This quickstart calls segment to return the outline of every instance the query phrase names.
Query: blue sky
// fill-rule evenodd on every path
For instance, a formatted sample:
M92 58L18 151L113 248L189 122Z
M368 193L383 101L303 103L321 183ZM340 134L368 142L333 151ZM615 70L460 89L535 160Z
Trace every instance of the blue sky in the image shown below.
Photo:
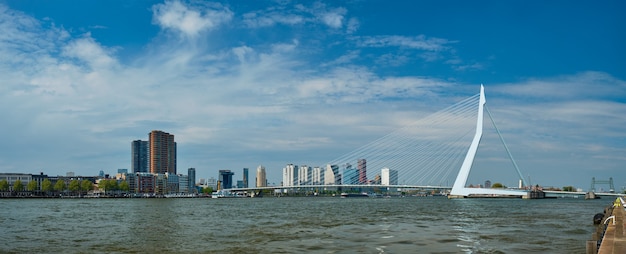
M230 2L142 1L0 1L0 116L5 139L0 144L0 172L63 174L68 171L89 175L130 167L130 140L147 138L147 133L156 128L177 135L179 172L195 166L199 177L216 177L218 169L232 169L239 180L242 167L255 168L262 163L267 169L270 182L280 183L282 167L287 163L321 165L407 124L477 93L481 83L485 83L488 105L523 173L530 176L533 183L560 187L568 184L587 189L592 177L603 179L613 177L619 189L626 184L626 17L619 13L626 8L623 1L517 1L234 1ZM512 184L516 180L495 173L501 165L484 155L475 165L489 173L473 173L469 182L479 183L486 179Z

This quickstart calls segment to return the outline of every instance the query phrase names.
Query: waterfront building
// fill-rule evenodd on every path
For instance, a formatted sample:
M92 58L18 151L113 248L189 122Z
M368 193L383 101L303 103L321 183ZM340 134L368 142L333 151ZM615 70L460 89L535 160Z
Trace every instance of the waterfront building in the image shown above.
M131 170L133 173L148 172L150 168L149 165L150 161L149 156L149 141L135 140L131 142Z
M381 176L380 174L376 174L374 177L374 178L371 182L371 184L381 184Z
M155 177L153 174L148 173L144 172L139 172L141 173L136 173L137 179L136 187L137 185L136 193L154 193L156 188Z
M129 193L138 193L137 173L130 173L129 174L125 174L123 179L128 183L129 189Z
M248 186L248 173L249 169L247 168L243 168L243 178L242 183L243 181L243 187L241 188L248 188L249 184Z
M265 187L267 186L266 175L265 167L261 165L260 164L257 168L256 181L256 187Z
M174 140L174 135L161 131L157 130L153 130L149 135L150 173L157 174L163 174L165 173L176 174L176 143Z
M179 175L167 173L165 173L165 177L167 182L166 189L164 193L165 194L179 193L180 192L179 183Z
M341 182L341 176L339 173L339 168L337 165L333 165L327 164L326 169L324 175L324 183L325 185L329 185L340 184Z
M195 193L196 175L196 169L194 168L188 168L188 173L187 175L188 179L188 183L186 184L187 188L187 192L191 193Z
M232 182L232 177L234 174L234 172L232 172L229 170L219 170L219 182L220 188L217 189L231 189L233 181Z
M297 165L289 164L287 164L283 169L283 186L285 187L289 187L293 186L298 185L298 176L299 170Z
M367 184L367 174L366 159L360 159L357 161L358 177L358 184Z
M310 167L306 166L307 165L303 165L298 168L298 176L297 185L310 185Z
M239 188L244 188L244 184L243 180L237 180L237 182L236 187Z
M41 173L37 175L35 174L33 174L31 180L37 182L37 190L42 190L42 182L46 179L48 179L48 175L44 175L43 172L39 172ZM2 179L0 176L0 180Z
M398 183L398 171L387 168L383 168L382 170L381 168L381 185L397 185Z
M347 162L344 166L342 175L342 179L341 183L345 185L347 184L352 185L360 184L360 171L361 170L352 168L352 167L353 166L348 163Z
M311 180L313 185L319 185L323 184L322 177L322 171L320 167L314 167L312 171L312 175Z
M484 187L487 188L491 188L492 186L492 184L490 180L486 180L484 184Z
M168 185L167 178L166 174L154 174L155 180L155 189L154 193L156 194L163 195L167 193L167 189Z
M178 186L178 193L182 193L184 194L189 193L193 193L192 187L189 186L190 181L191 182L189 177L188 175L178 174L178 181L179 179Z
M5 180L8 182L9 186L9 191L15 191L19 192L20 191L24 191L29 182L31 181L33 176L32 174L16 173L0 173L0 180ZM23 189L19 190L14 189L14 185L18 180L21 182Z
M214 190L217 190L217 181L214 177L210 177L206 182L206 186L210 187Z
M66 177L74 177L75 176L75 172L71 171L67 171L69 172L66 172Z

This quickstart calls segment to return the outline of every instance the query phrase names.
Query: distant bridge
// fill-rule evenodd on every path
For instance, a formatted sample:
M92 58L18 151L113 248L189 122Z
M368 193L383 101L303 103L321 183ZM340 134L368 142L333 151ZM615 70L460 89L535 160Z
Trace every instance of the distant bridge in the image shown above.
M442 190L451 189L451 187L441 186L412 185L390 185L372 184L368 185L354 184L340 184L338 185L335 184L331 185L313 185L285 186L270 186L262 187L240 188L232 188L227 190L234 192L252 191L259 190L272 190L295 189L339 189L337 188L346 189L370 189L374 188L387 189L387 188L394 189L413 189L436 190Z
M492 195L525 196L528 191L520 190L481 188L466 188L469 175L483 132L483 113L486 101L482 84L480 93L455 104L445 109L384 136L330 162L323 168L317 167L311 168L306 166L285 168L283 172L283 186L276 186L249 188L234 188L229 191L241 191L271 189L328 188L401 188L424 189L450 189L450 195L454 197L466 197L474 195ZM487 108L488 114L516 171L521 182L527 185ZM449 187L450 182L455 182Z

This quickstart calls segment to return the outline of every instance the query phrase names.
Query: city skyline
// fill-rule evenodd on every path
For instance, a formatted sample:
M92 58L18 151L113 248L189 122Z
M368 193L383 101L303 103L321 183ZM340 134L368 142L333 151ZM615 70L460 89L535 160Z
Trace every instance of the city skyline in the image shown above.
M485 85L487 104L523 174L535 185L588 187L592 178L615 179L618 189L626 185L626 71L626 39L623 1L608 1L601 4L577 1L479 2L447 1L429 3L409 1L348 1L342 2L320 1L189 2L185 1L63 1L43 2L0 0L0 115L7 138L0 145L0 172L29 173L96 175L101 169L110 173L119 168L132 168L127 143L145 136L146 130L162 129L176 134L179 169L196 168L197 177L216 177L223 168L234 171L264 165L268 183L280 184L283 167L291 162L326 169L326 163L373 140L477 93L481 83ZM497 138L486 133L468 182L481 183L487 179L515 186L517 179L499 171L509 164Z

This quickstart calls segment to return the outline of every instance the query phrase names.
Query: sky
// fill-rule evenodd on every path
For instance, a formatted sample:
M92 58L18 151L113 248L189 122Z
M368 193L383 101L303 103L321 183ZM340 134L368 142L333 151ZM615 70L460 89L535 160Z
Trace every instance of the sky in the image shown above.
M97 175L100 170L113 175L120 168L130 169L130 141L147 138L150 130L162 130L174 134L178 147L178 171L185 174L188 167L196 167L198 178L216 177L219 169L233 169L236 179L241 179L241 169L265 165L270 184L280 184L283 167L289 163L321 166L380 137L478 93L481 83L485 86L487 105L522 173L533 184L560 187L570 185L588 190L592 177L607 180L612 177L618 190L626 185L626 21L624 1L322 1L61 1L0 0L0 127L4 135L0 147L0 172L29 173ZM486 134L468 183L499 182L516 185L515 171L490 152L500 141Z

